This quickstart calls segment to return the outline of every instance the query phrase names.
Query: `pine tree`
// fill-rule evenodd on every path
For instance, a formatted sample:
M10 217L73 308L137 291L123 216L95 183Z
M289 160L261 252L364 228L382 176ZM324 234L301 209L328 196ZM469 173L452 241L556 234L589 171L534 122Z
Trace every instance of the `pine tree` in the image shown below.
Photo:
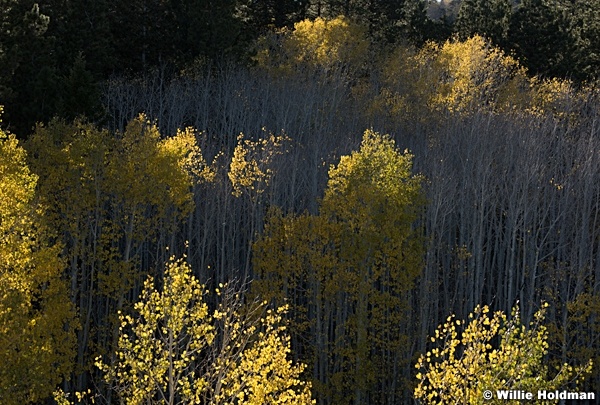
M7 126L21 135L28 133L36 120L46 119L55 109L57 99L52 96L56 93L55 80L55 65L51 59L49 46L51 42L45 35L48 26L49 18L41 12L38 4L31 1L0 0L0 99L4 103L9 103L6 112Z
M322 17L330 19L343 15L351 20L362 24L368 28L370 39L377 41L383 41L387 43L410 42L419 42L428 36L425 30L427 23L427 18L426 14L427 2L422 0L391 0L387 1L367 0L350 1L344 0L312 0L307 13L312 17Z
M460 39L465 40L475 35L477 35L487 38L499 46L505 46L508 35L512 10L512 2L509 0L464 0L461 2L457 20L455 24L455 29Z
M570 23L560 9L558 0L523 0L515 12L511 24L509 42L523 65L527 67L530 73L543 76L554 76L565 77L572 68L572 56L569 50L572 46L572 34L569 27Z
M571 12L567 14L573 16L573 22L571 28L574 38L574 54L572 58L574 65L573 70L573 74L576 79L582 80L594 80L600 78L600 3L596 2L581 1L577 1L571 4Z

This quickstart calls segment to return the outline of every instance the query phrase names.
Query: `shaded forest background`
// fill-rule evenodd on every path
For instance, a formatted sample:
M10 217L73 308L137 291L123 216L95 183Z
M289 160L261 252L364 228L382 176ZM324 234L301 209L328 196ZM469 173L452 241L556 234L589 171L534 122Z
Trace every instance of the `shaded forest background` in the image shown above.
M2 129L16 134L27 153L27 165L37 177L34 200L44 211L34 215L36 236L27 242L34 257L27 266L41 270L32 277L30 313L56 312L54 328L71 333L63 338L33 332L31 342L49 340L66 350L49 357L45 368L31 374L24 359L19 383L0 394L7 402L45 402L58 385L66 392L93 390L104 402L116 401L94 359L114 353L118 338L118 311L131 311L148 273L161 281L170 255L184 256L197 277L211 289L228 282L250 283L248 294L288 308L292 357L307 364L306 374L318 404L402 404L412 401L417 357L430 348L428 337L452 314L463 320L480 304L508 313L516 304L526 325L545 301L550 304L545 317L549 344L545 365L600 363L600 157L598 79L600 68L600 6L591 1L543 0L470 0L436 3L413 0L367 1L46 1L0 0L0 104L4 105ZM600 376L596 367L580 388L600 392ZM55 274L38 263L53 256ZM367 134L387 134L381 147ZM392 169L363 162L368 161L395 162Z
M45 1L3 0L0 15L0 50L2 70L0 77L0 95L6 110L3 122L24 138L38 121L46 121L57 115L71 119L82 114L97 120L105 118L101 99L103 83L109 78L126 77L144 80L159 68L167 81L177 74L209 61L222 68L232 61L250 64L255 40L273 29L290 28L302 19L319 17L332 18L342 15L363 24L381 53L389 46L408 43L419 46L429 40L442 41L456 33L463 40L477 33L488 38L507 53L515 55L531 74L585 81L596 77L600 68L598 37L599 27L597 7L589 1L527 0L516 3L506 0L479 1L467 0L442 3L411 0L367 1L247 1L229 0L216 2L191 0L122 2L108 1Z

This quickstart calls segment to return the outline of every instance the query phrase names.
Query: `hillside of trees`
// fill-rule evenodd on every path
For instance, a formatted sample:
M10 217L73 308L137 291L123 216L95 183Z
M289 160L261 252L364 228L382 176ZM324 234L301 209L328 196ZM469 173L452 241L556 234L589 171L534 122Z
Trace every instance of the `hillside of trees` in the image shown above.
M0 219L0 360L0 404L385 404L484 403L483 389L600 391L600 127L599 59L600 5L588 1L542 0L383 1L150 1L114 2L0 0Z

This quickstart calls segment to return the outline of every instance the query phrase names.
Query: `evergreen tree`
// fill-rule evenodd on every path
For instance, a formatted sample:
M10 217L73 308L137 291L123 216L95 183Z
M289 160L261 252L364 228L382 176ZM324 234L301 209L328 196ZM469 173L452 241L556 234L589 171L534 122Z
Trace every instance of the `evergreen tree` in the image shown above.
M257 34L264 34L264 30L275 28L290 27L296 22L305 18L308 5L308 0L267 0L263 1L245 0L240 0L238 7L239 13L242 20L247 27Z
M509 43L521 61L528 69L531 74L546 76L559 76L564 77L573 69L572 48L572 35L569 22L559 7L559 2L555 0L523 0L517 9L511 22Z
M53 56L59 63L60 74L66 77L73 66L77 64L79 59L83 59L86 63L86 69L97 79L103 78L118 69L117 62L121 62L116 59L114 53L114 38L111 33L110 21L109 17L111 12L109 0L99 0L92 2L85 0L47 0L40 6L42 12L49 17L47 36L53 38L52 49Z
M323 0L321 1L312 1L309 10L310 17L318 17L333 18L343 15L368 27L372 39L389 43L393 43L406 41L419 42L428 36L425 31L427 24L426 12L427 2L423 0L358 0L354 1L344 0Z
M176 37L177 59L184 64L200 56L204 56L213 60L228 57L239 57L247 51L242 47L248 44L249 39L255 39L252 33L243 31L242 23L236 14L238 0L230 0L213 1L208 0L184 0L177 2L173 2L177 31Z
M455 24L455 30L461 40L465 40L475 35L479 35L487 38L493 41L496 45L505 46L508 35L512 10L512 4L511 0L464 0L461 2L457 20Z
M51 52L45 34L48 26L49 18L41 12L39 6L31 1L0 0L0 102L9 104L6 113L6 124L14 131L21 133L27 132L35 120L47 115L53 108L48 101L55 89L53 77L54 71L54 64L50 62L48 56ZM36 88L41 88L46 92L34 95L32 90Z
M111 33L114 39L114 47L115 57L119 62L119 70L133 72L147 72L153 67L167 64L176 52L175 47L178 28L175 20L173 2L158 0L136 0L127 2L113 2L110 12L111 22L110 20Z
M580 1L571 2L571 13L567 14L574 16L572 32L574 36L574 52L572 57L574 73L574 77L581 80L592 80L600 78L600 3L593 1Z
M73 119L83 116L91 120L98 120L102 118L102 107L100 103L100 94L96 80L91 71L87 69L86 59L81 53L74 63L67 75L61 81L63 85L61 93L60 105L57 114L66 119Z

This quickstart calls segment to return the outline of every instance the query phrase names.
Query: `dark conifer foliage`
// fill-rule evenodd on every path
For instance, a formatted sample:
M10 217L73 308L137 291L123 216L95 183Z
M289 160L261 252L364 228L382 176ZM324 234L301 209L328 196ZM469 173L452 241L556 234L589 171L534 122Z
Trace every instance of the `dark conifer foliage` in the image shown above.
M600 74L600 3L595 1L588 1L580 0L572 3L571 13L575 16L573 23L574 46L573 63L575 70L576 78L582 80L592 78L598 78Z
M252 43L260 36L273 29L287 27L306 18L345 16L366 26L374 43L387 44L404 43L421 44L426 40L445 41L453 30L462 40L476 34L489 38L507 52L513 52L531 73L549 77L567 77L581 82L596 79L600 66L600 3L588 1L546 0L525 0L518 2L507 0L456 0L447 6L431 5L425 0L298 0L272 1L238 0L170 0L130 1L48 0L38 4L31 0L3 0L0 12L0 102L6 105L4 125L26 137L36 122L47 121L55 115L66 117L94 114L89 100L79 106L71 101L78 96L62 84L74 71L81 71L89 93L94 95L97 85L112 76L146 74L159 67L176 71L212 61L236 60L247 63L252 53ZM458 11L456 15L436 16L434 21L427 17L427 7Z
M512 2L511 0L463 0L460 5L458 17L456 22L455 29L461 39L466 39L476 34L490 39L496 44L502 46L506 44L510 25Z
M557 6L557 1L539 0L523 0L517 9L511 21L510 38L511 45L521 60L529 69L531 74L539 74L545 76L564 76L574 67L571 60L572 56L568 46L572 44L569 22Z
M258 33L262 33L265 29L272 28L291 27L293 23L301 20L305 18L309 2L308 0L265 0L263 1L249 0L238 1L238 8L240 16L249 29Z
M5 104L13 103L14 108L7 108L5 122L9 125L22 119L33 111L21 111L16 107L21 101L36 96L42 114L50 112L52 108L49 104L44 93L54 90L51 78L54 73L53 65L47 63L51 52L49 48L50 43L45 36L48 26L49 18L40 12L39 6L32 1L2 0L0 4L0 103Z
M320 1L310 1L309 16L332 18L342 15L346 16L367 26L372 37L376 40L388 43L407 42L418 42L425 38L429 38L426 28L427 22L426 12L427 2L423 0L324 0Z

